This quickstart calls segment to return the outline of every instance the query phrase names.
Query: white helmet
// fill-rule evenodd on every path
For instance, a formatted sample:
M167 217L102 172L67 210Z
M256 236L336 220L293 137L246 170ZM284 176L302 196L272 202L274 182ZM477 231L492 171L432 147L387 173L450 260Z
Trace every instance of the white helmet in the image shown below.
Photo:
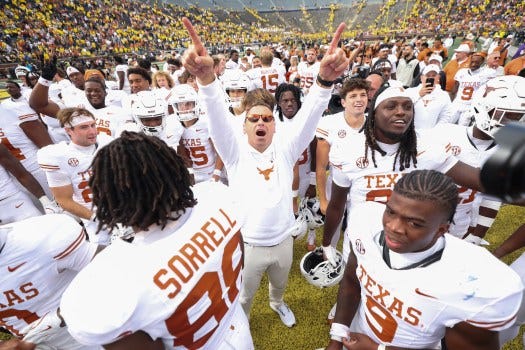
M292 228L291 236L295 239L299 239L303 237L306 233L308 226L307 221L304 215L300 210L297 217L295 220L294 224Z
M301 200L300 206L300 210L303 214L308 224L308 229L315 229L320 227L324 225L324 217L321 213L320 208L320 201L316 198L306 198L306 197Z
M243 90L246 92L250 90L251 84L249 77L245 73L240 70L234 70L230 69L225 71L225 73L221 76L221 80L223 87L227 94L227 100L231 107L235 108L240 106L242 101L243 97L229 97L229 90Z
M15 70L14 71L17 78L24 77L25 77L28 72L30 72L30 71L27 67L19 65L15 68Z
M489 81L475 93L473 100L472 110L477 127L488 135L492 137L498 128L510 122L525 122L525 78L517 76L512 76L508 75L494 78Z
M166 102L162 99L152 90L138 92L132 102L131 108L133 117L135 121L146 135L155 136L159 136L164 129L166 121L166 118L168 111ZM161 125L149 126L144 124L145 119L157 118L161 117Z
M301 272L308 282L313 285L322 288L329 287L337 284L342 279L344 271L344 263L342 255L339 251L335 250L336 254L336 266L331 265L328 260L324 260L322 247L318 247L313 251L308 253L301 258L300 266Z
M170 98L169 98L168 102L173 108L175 113L180 121L187 121L199 118L200 110L197 92L190 85L186 84L176 85L172 90L172 93ZM190 103L190 108L188 108L188 103ZM191 103L193 104L191 107Z

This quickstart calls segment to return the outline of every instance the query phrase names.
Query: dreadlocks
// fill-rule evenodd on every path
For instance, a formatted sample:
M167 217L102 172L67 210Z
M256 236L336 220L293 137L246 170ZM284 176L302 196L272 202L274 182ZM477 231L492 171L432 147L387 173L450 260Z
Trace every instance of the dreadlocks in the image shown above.
M301 107L301 89L296 86L292 84L282 83L276 89L275 94L275 98L277 102L278 119L279 117L280 121L283 121L283 114L281 109L279 105L280 101L281 98L284 93L288 91L292 92L293 96L296 101L298 105L297 109L298 111Z
M413 117L408 128L400 139L399 146L395 156L392 169L396 171L396 164L399 158L399 171L403 171L405 168L409 168L412 160L415 168L417 161L416 157L417 153L417 140ZM387 153L381 148L377 142L375 135L375 118L376 100L381 93L390 87L388 84L383 84L374 97L372 101L370 110L364 124L363 129L366 138L365 147L365 159L368 160L368 151L370 148L373 163L376 168L375 150L383 156Z
M175 220L188 208L193 207L196 203L190 185L190 177L182 159L165 143L156 137L148 136L144 134L125 131L121 136L100 150L95 157L92 164L93 174L89 182L93 195L93 201L98 222L98 231L103 228L112 229L119 223L129 227L136 227L145 231L151 224L158 224L164 228L169 220Z
M451 178L435 170L414 170L402 176L394 187L394 192L406 197L417 200L426 200L431 201L444 208L449 212L449 222L451 222L455 212L458 202L458 190L456 185Z

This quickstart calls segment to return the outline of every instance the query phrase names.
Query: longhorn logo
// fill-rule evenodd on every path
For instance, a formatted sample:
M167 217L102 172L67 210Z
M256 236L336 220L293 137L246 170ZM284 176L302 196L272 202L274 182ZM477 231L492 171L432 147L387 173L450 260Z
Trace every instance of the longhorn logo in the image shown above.
M259 172L259 174L263 175L265 180L267 180L267 182L270 178L270 173L272 173L274 169L274 168L273 164L271 168L261 170L261 169L257 167L257 169Z

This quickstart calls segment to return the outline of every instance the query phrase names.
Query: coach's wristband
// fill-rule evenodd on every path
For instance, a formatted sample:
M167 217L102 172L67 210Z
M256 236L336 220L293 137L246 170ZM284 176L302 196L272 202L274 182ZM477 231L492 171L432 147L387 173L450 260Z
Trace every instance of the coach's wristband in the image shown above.
M42 77L39 77L38 79L38 83L44 86L49 87L53 82L52 80L48 80Z
M221 176L222 172L222 170L220 169L214 169L213 174L213 175L220 176Z
M379 344L377 348L377 350L386 350L386 345L384 344Z
M318 74L316 79L319 85L326 88L330 88L334 85L334 81L328 81L321 78L319 74Z

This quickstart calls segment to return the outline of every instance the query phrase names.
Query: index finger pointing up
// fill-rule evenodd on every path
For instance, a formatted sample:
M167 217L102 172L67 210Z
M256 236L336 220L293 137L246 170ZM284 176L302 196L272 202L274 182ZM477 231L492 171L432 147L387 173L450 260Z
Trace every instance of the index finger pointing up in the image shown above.
M194 47L199 54L200 55L205 55L206 51L198 34L188 18L184 17L182 19L183 24L185 27L191 39L194 46Z
M333 38L331 42L328 50L327 53L330 54L334 53L337 47L340 40L342 34L346 27L346 25L343 21L338 27L335 32Z

